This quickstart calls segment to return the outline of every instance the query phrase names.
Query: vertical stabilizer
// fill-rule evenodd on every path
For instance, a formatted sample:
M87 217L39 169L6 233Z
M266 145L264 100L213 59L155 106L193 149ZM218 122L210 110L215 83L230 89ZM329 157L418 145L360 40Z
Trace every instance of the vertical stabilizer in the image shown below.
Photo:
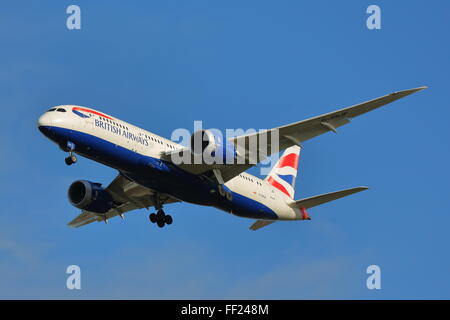
M295 189L295 184L298 170L298 166L301 148L296 145L286 149L283 154L265 179L271 185L285 194L293 200Z

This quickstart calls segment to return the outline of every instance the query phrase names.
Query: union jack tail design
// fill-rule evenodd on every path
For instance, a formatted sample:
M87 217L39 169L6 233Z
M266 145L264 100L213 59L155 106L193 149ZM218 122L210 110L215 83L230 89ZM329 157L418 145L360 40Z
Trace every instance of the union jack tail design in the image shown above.
M288 196L293 200L294 194L295 183L296 179L301 148L298 146L294 146L287 148L281 157L272 169L268 176L265 179L268 183Z

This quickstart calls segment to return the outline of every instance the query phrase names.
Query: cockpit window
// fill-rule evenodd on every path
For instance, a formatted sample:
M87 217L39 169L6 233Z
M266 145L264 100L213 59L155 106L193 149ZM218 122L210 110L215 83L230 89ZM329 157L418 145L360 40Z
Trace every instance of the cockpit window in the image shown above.
M66 112L66 110L62 108L59 108L55 111L62 112Z
M47 111L47 112L51 112L56 110L56 108L52 108Z

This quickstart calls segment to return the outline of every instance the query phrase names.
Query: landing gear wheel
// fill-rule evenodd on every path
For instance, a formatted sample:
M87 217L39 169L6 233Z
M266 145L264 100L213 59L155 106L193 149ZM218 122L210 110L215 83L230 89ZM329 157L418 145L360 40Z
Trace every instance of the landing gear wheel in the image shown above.
M168 225L172 224L173 220L171 216L172 215L166 215L164 219L164 222Z
M156 216L157 221L164 221L165 214L163 210L158 210Z
M165 223L165 222L161 220L157 220L157 222L156 222L159 228L160 226L160 228L164 227Z
M165 223L165 220L166 216L163 210L158 210L157 214L156 215L156 222L159 228L160 226L160 228L164 227Z
M72 155L70 156L66 158L65 157L65 162L67 165L71 165L75 163L76 163L77 159L75 155Z
M149 216L150 221L157 224L159 228L163 228L166 224L169 225L173 223L173 219L170 215L166 215L163 209L163 206L164 202L169 198L162 199L160 198L160 194L156 193L153 198L156 211L156 213L151 213Z

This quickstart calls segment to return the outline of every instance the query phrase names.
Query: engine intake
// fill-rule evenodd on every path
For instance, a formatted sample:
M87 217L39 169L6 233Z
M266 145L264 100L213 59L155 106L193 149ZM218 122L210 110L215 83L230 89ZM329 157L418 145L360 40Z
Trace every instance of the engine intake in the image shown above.
M113 206L113 201L112 197L109 192L102 188L100 183L96 183L85 180L79 180L72 183L68 190L68 198L72 205L80 209L93 212L102 214L108 212Z

